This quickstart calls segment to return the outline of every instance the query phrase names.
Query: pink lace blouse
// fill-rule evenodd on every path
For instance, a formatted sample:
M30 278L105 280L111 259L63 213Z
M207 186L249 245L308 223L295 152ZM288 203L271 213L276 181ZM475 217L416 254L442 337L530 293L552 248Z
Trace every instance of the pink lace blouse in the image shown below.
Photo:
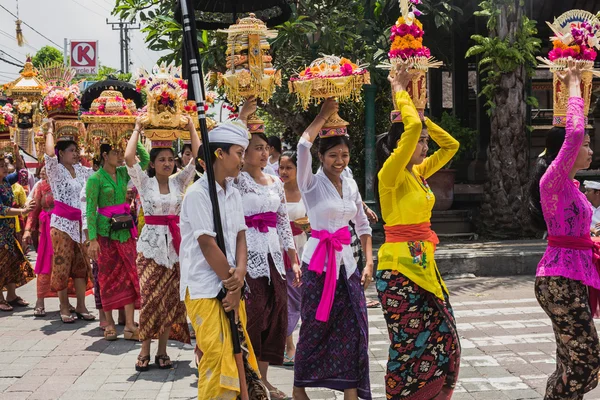
M579 190L579 182L570 179L569 174L574 164L585 136L585 122L583 113L584 103L583 98L570 98L568 103L565 141L557 156L541 179L540 184L541 205L550 236L574 236L579 237L590 235L590 227L592 212L588 201L584 194ZM600 278L592 263L592 250L579 250L548 247L537 268L537 276L559 276L580 281L586 285L600 290Z

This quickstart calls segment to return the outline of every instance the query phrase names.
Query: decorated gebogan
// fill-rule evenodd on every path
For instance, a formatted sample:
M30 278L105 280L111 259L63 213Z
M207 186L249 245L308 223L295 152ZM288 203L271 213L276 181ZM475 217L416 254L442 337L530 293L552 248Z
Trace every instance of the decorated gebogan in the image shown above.
M370 83L370 75L368 71L347 59L329 55L315 60L307 67L299 73L291 77L288 86L290 93L295 93L302 108L306 110L311 102L317 103L324 99L332 97L336 98L340 101L353 100L358 101L360 97L360 92L363 85ZM348 123L335 112L325 123L319 137L343 136L347 134Z
M219 85L224 88L227 99L233 104L238 104L243 100L253 96L267 103L271 98L277 86L281 86L281 71L274 69L272 63L272 57L269 53L270 47L266 39L277 37L277 31L268 30L264 22L251 13L248 17L240 19L236 24L232 25L226 30L218 31L228 33L227 46L227 73L218 75ZM253 114L248 117L248 129L252 132L264 132L264 122Z
M11 134L10 130L13 125L13 109L11 104L7 104L0 109L0 146L4 147L11 144Z
M188 100L184 102L184 115L190 116L193 122L195 129L199 131L199 126L198 107L197 103L193 100ZM207 112L210 106L214 104L217 97L217 94L208 90L205 94L206 98L205 99L204 111ZM185 129L180 132L180 138L184 144L191 144L191 138L189 130ZM217 126L217 122L211 118L207 114L205 118L208 131L212 130Z
M593 14L587 11L579 10L572 10L563 14L552 23L546 22L555 35L550 38L553 46L547 57L537 57L542 63L540 67L549 68L553 73L553 126L565 127L569 93L568 89L558 77L557 72L564 70L569 60L574 60L582 67L582 96L584 100L584 111L587 126L587 117L590 107L593 75L600 76L600 72L593 69L597 54L596 50L600 48L600 20Z
M391 29L391 47L388 53L390 62L377 66L381 68L393 70L399 66L411 70L412 78L407 90L422 120L424 119L424 111L427 105L427 78L426 74L429 68L439 68L442 64L431 56L430 49L423 45L424 30L422 23L416 18L422 14L415 7L421 0L399 0L401 14L396 23ZM399 110L394 110L391 114L392 122L402 122L402 117Z
M43 92L44 97L42 103L46 116L54 119L54 134L56 141L67 140L74 141L78 143L85 138L85 125L79 120L80 96L80 91L77 82L74 82L76 71L60 63L54 63L45 66L40 69L40 74L47 85Z
M138 114L136 106L132 100L124 98L121 92L115 90L111 88L102 92L98 98L93 101L88 112L84 112L81 117L82 121L87 124L86 131L87 131L86 148L87 152L96 156L101 144L110 144L112 148L124 151L128 140L135 126L135 120Z
M13 111L16 117L16 125L12 128L14 141L23 149L28 153L36 156L37 152L34 143L34 138L36 134L40 129L41 121L42 117L39 109L39 105L38 101L31 101L25 97L16 102Z
M173 141L177 140L187 124L184 107L187 95L187 84L181 77L180 69L173 66L167 66L163 63L159 66L154 66L151 74L143 69L138 69L136 76L136 85L140 90L144 90L147 96L147 106L146 111L142 113L141 118L146 138L152 142L152 147L158 147L169 148L173 146Z

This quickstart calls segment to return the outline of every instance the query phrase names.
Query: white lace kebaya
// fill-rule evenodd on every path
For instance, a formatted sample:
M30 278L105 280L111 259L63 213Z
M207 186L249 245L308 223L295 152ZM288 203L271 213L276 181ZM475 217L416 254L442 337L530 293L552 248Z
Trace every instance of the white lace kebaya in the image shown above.
M261 232L257 229L249 226L246 235L248 254L247 273L252 278L266 277L271 279L268 260L269 253L273 259L275 266L281 277L285 277L285 268L281 249L282 245L284 250L295 249L294 242L287 210L285 195L282 182L276 178L271 185L260 185L246 172L240 172L235 185L243 198L244 217L267 213L276 213L277 217L276 228L268 227L268 232Z
M127 167L129 175L140 195L144 216L180 215L181 206L186 188L195 175L195 162L193 158L188 165L178 173L169 177L169 194L161 194L158 183L155 177L150 178L137 162L133 167ZM137 242L137 251L147 259L152 259L159 265L170 268L179 261L168 226L164 225L152 225L145 223Z
M45 163L48 180L55 200L66 204L79 210L81 206L80 197L81 192L86 186L86 181L94 172L92 168L85 167L80 164L74 164L73 167L76 175L74 179L66 167L59 163L56 156L50 157L45 154ZM50 226L68 234L75 243L81 243L85 240L79 235L83 228L80 225L79 221L72 221L52 213Z

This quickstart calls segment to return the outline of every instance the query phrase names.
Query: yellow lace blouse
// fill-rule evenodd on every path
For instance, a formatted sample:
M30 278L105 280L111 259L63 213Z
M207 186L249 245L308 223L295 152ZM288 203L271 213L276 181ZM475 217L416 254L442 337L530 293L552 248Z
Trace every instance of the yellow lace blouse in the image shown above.
M425 223L430 221L432 209L435 202L435 197L425 180L444 166L457 152L459 144L452 136L428 119L425 122L430 138L440 146L439 150L429 157L420 165L413 166L412 173L407 168L421 135L422 124L416 109L409 95L406 91L396 93L396 109L401 111L405 129L394 151L386 161L378 174L380 203L382 215L387 225L408 225ZM416 242L386 243L380 248L378 255L378 270L397 270L424 289L443 299L447 289L440 276L434 258L434 246L431 242L415 241Z

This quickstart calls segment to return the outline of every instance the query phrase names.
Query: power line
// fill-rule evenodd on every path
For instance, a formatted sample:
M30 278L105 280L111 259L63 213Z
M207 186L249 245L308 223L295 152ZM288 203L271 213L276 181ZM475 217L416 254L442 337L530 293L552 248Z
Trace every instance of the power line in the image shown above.
M24 66L10 61L3 58L0 58L0 61L3 61L4 62L18 67L21 68Z
M12 35L6 32L7 31L0 30L0 34L14 41L16 38ZM28 43L27 43L24 44L37 52L39 50ZM10 49L20 54L24 54L16 50L12 49Z
M7 53L0 49L0 55L5 55L11 58L17 62L22 63L23 63L22 61L11 55Z
M78 5L83 8L87 9L89 11L99 16L104 17L106 16L104 15L103 15L92 9L86 6L81 3L80 3L75 0L70 0L74 3Z
M62 46L47 37L25 22L26 21L21 20L21 21L24 25L28 27L36 33L44 38L59 48L57 49L62 49ZM4 6L0 4L0 8L4 9L7 12L11 15L19 20L20 20L20 18L5 7Z

